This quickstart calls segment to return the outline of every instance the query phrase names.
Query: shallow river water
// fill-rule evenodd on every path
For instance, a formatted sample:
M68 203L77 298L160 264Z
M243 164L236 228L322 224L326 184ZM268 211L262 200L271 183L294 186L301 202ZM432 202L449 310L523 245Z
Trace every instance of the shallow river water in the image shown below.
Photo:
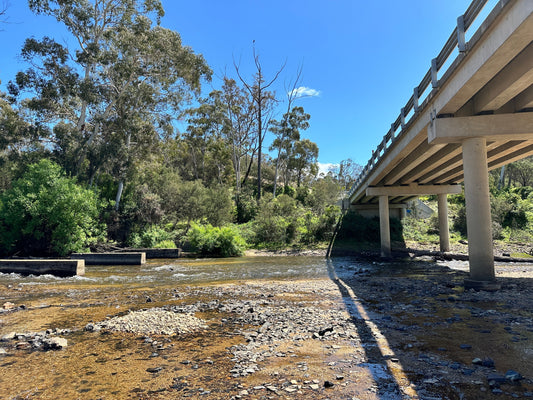
M103 286L112 285L141 286L148 285L152 287L174 285L190 285L245 280L268 279L288 279L327 278L329 262L322 257L248 257L217 259L167 259L149 260L146 264L139 266L87 266L85 275L68 278L59 278L51 275L35 276L21 276L17 274L0 274L0 284L35 285L60 285ZM346 258L337 262L345 269L367 267L371 267L371 263L349 262Z
M0 335L49 331L49 335L67 338L68 346L62 350L45 351L33 348L24 337L0 341L0 399L278 399L354 399L369 400L498 398L502 396L533 397L533 326L531 300L517 297L519 293L531 296L532 266L497 266L504 286L498 294L466 293L461 286L468 264L461 261L438 265L430 262L379 263L343 258L327 260L321 257L286 257L249 257L226 259L149 260L143 266L87 266L85 276L65 278L0 274L0 331ZM165 335L87 330L87 324L97 324L135 311L154 308L190 313L205 322L206 329L186 335ZM493 373L503 375L513 367L526 378L516 383L493 383L486 377ZM472 366L475 357L494 360L495 367Z

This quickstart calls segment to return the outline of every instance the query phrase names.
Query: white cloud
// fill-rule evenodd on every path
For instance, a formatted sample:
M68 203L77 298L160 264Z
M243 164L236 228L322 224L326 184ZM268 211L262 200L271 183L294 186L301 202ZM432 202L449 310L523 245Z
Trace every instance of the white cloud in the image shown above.
M310 88L302 86L297 88L292 91L292 95L296 98L307 97L316 97L320 95L320 91Z
M328 163L322 163L318 162L319 172L319 174L322 174L327 175L327 174L331 168L334 168L338 166L338 164Z

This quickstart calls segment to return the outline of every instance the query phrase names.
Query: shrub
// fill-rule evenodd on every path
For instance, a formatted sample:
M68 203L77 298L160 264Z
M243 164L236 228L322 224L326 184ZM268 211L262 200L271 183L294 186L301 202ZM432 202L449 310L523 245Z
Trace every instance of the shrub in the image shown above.
M177 248L177 247L174 241L170 240L165 240L156 244L154 247L155 248L166 249L164 248L173 249Z
M176 236L174 232L169 232L163 228L154 224L146 229L144 229L140 232L135 232L129 237L128 244L133 247L150 248L175 248L176 246L174 242L175 236ZM167 245L163 245L164 242Z
M96 193L79 186L74 179L66 177L60 166L44 158L38 163L29 165L26 173L19 179L13 182L12 188L4 192L0 200L0 251L5 254L12 254L16 252L27 255L55 255L64 256L72 252L87 251L89 246L104 238L105 226L99 222L99 205Z
M193 249L203 255L210 256L219 256L226 257L241 256L246 248L246 242L240 235L237 230L231 226L219 227L214 227L210 224L204 225L193 224L187 236L187 238Z

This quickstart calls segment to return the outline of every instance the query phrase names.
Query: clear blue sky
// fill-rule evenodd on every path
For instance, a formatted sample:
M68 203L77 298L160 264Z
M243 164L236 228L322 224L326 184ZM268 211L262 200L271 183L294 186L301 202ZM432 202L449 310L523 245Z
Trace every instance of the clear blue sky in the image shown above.
M319 163L335 163L348 158L364 165L395 119L428 69L432 58L436 57L455 26L457 17L466 11L471 0L390 0L374 1L352 0L162 0L166 13L161 24L180 33L184 44L203 55L215 73L213 82L205 87L205 94L221 85L217 76L234 75L233 59L240 64L244 76L250 79L253 72L252 45L254 40L266 77L271 77L286 61L286 66L276 86L277 93L283 98L284 85L295 77L298 66L303 65L301 85L316 91L318 95L301 99L296 102L311 114L310 128L302 134L319 145ZM7 18L9 23L0 25L0 78L4 92L6 83L14 78L16 72L26 68L17 55L26 37L52 36L59 42L73 42L54 19L31 14L25 0L8 0ZM495 1L489 1L482 15L491 10Z

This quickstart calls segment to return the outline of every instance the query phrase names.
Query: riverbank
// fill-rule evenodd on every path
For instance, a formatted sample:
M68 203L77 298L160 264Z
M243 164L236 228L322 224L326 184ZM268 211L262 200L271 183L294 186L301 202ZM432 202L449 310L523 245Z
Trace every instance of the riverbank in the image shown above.
M533 338L533 267L529 265L497 265L497 274L503 289L494 293L464 291L462 285L468 265L463 262L454 262L446 266L424 261L408 263L361 263L348 259L336 259L324 264L326 277L247 280L201 285L137 285L125 288L123 284L91 285L89 280L84 285L53 282L28 286L24 280L1 288L2 304L11 303L0 314L0 349L0 398L75 399L168 399L181 398L204 399L403 399L472 398L497 399L510 397L527 398L533 396L533 354L530 349ZM148 268L181 271L170 264ZM41 343L63 343L62 347L36 346Z

